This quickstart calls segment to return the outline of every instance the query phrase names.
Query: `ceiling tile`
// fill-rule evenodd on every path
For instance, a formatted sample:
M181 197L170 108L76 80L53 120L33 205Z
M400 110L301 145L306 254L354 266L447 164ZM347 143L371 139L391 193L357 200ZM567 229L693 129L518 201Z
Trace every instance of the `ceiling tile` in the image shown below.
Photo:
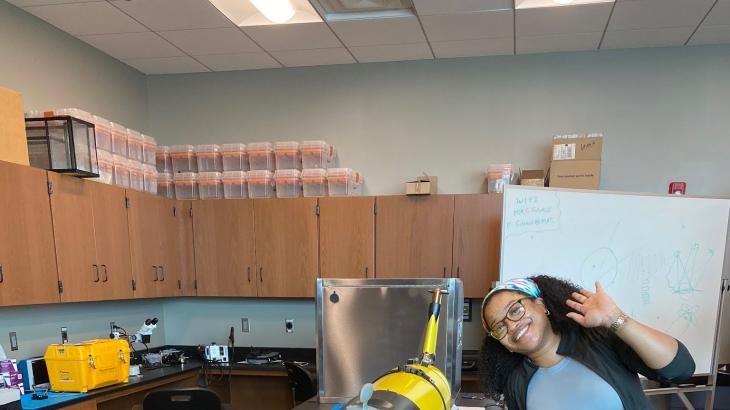
M693 27L676 27L672 28L637 30L613 31L606 32L601 49L625 48L656 47L682 46L687 40L694 29Z
M98 2L106 0L6 0L7 2L19 7L23 7L43 5L57 4L78 3Z
M162 31L207 28L231 27L235 25L207 0L113 0L111 3L154 31Z
M241 31L237 28L218 28L214 29L203 29L159 32L159 34L185 52L191 55L224 54L230 54L261 51L261 49Z
M369 19L342 21L334 21L329 23L330 26L346 46L364 46L394 44L417 43L426 41L424 34L418 19L414 16L406 17L378 19Z
M357 60L361 63L414 60L427 59L433 59L433 56L427 43L387 45L354 47L349 48Z
M135 33L81 36L79 38L97 48L118 59L150 58L169 57L185 55L181 51L165 40L156 34L151 32Z
M725 44L730 43L730 25L722 25L708 26L702 25L698 31L693 36L688 44L690 45L713 44Z
M23 9L73 35L81 35L136 32L148 31L147 28L106 2L93 2L89 3L74 3L28 7Z
M439 14L451 14L510 9L513 7L512 0L461 0L457 1L441 0L413 0L415 8L419 16Z
M513 35L513 10L507 10L505 11L499 11L481 12L465 14L443 15L436 15L422 16L421 21L429 41L442 41L465 40L485 38L501 38L508 37Z
M305 50L323 48L341 48L342 44L340 42L325 23L303 23L297 24L241 27L255 42L268 51L299 50Z
M505 38L483 39L440 42L431 42L431 46L436 58L448 58L478 56L503 55L512 55L514 51L514 42L512 37Z
M287 67L310 66L323 65L346 64L355 63L355 61L345 48L338 48L319 49L307 50L299 50L277 51L271 52L274 57Z
M703 23L703 25L730 25L730 0L719 0L717 4L713 8Z
M613 6L613 3L597 3L599 4L580 5L568 7L552 7L521 9L516 10L516 37L562 34L603 32L605 28Z
M708 11L715 0L629 0L616 3L608 28L609 31L646 29L691 26L694 30Z
M195 56L195 58L213 71L226 71L273 68L278 68L282 66L269 55L264 52L254 52L252 53L224 54L218 55L211 55Z
M190 57L185 56L179 57L154 58L132 59L122 60L127 64L141 71L146 74L166 74L185 73L204 72L211 71Z
M516 54L522 54L535 53L558 52L582 51L587 50L597 50L603 33L603 31L592 33L583 33L563 34L544 36L522 37L518 37L516 41Z

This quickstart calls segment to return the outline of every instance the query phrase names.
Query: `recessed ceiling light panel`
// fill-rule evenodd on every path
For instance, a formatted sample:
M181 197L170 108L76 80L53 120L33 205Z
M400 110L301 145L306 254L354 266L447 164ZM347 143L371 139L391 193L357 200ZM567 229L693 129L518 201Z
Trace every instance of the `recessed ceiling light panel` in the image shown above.
M307 0L275 0L208 0L235 24L239 26L255 26L281 24L291 24L300 23L323 22L317 12ZM260 6L262 9L256 8ZM291 11L293 8L293 15Z
M360 19L414 16L414 8L412 0L312 0L313 4L328 21L355 20Z
M518 9L539 8L548 7L566 7L570 6L591 4L604 3L613 3L615 0L515 0L515 8Z

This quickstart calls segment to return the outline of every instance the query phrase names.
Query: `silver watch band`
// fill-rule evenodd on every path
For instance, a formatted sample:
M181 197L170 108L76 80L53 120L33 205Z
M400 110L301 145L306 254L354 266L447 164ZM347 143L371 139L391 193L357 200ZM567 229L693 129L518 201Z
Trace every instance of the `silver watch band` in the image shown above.
M610 330L614 332L614 333L618 331L626 322L629 318L629 316L622 312L614 321L610 326Z

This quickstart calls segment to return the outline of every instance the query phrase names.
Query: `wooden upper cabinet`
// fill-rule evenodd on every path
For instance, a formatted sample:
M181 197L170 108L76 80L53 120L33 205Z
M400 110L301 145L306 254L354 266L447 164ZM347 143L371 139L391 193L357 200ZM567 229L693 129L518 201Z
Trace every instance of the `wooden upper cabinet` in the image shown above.
M74 177L49 172L49 180L52 184L51 205L58 263L59 280L63 282L62 302L68 302L123 299L132 298L130 253L127 214L124 189Z
M53 239L53 231L47 186L47 171L0 161L0 306L38 304L59 302L58 283L56 257Z
M195 265L198 283L197 295L202 296L257 296L257 286L258 278L255 271L254 230L254 211L253 200L206 200L193 202Z
M319 231L320 248L319 252L321 277L326 278L375 278L374 265L375 256L374 251L375 232L374 197L325 197L319 199L320 214Z
M92 183L75 177L49 172L48 179L52 186L52 192L50 199L53 218L54 235L58 266L58 276L63 286L61 301L70 302L98 300L102 300L102 281L101 272L97 259L92 202Z
M125 194L129 197L130 206L128 210L131 254L133 276L136 286L134 297L143 298L174 296L180 293L177 270L179 265L177 243L177 221L175 213L176 201L161 197L134 191L127 190Z
M179 276L181 296L195 296L197 292L196 289L196 273L194 249L193 224L192 206L194 201L178 201L178 210L180 210L178 218L178 252L180 265L179 268Z
M317 198L293 198L289 199L254 199L255 244L258 284L258 297L314 297L316 282L318 275L318 228L316 210Z
M97 261L100 270L101 284L101 300L129 299L133 297L132 282L132 273L127 211L125 203L125 190L119 187L88 181L91 186L91 194L96 247Z
M450 195L430 195L428 196L391 196L377 197L376 234L376 278L434 278L451 276L454 203L454 197Z
M492 282L499 279L499 270L502 210L503 194L476 194L472 195L455 195L453 253L454 257L453 276L462 279L464 288L464 296L468 298L483 298L490 288Z

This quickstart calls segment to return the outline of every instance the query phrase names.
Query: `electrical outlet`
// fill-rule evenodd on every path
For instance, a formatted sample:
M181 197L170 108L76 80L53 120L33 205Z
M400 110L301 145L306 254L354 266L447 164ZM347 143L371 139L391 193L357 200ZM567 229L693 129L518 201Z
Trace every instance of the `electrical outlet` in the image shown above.
M61 327L61 340L62 344L64 344L68 343L68 331L67 327Z
M242 332L247 333L251 332L250 331L249 319L247 318L241 318L242 330Z
M285 319L285 325L286 333L293 333L294 331L294 320L292 319Z
M19 349L18 344L16 332L9 332L9 336L10 340L11 351L16 351Z

